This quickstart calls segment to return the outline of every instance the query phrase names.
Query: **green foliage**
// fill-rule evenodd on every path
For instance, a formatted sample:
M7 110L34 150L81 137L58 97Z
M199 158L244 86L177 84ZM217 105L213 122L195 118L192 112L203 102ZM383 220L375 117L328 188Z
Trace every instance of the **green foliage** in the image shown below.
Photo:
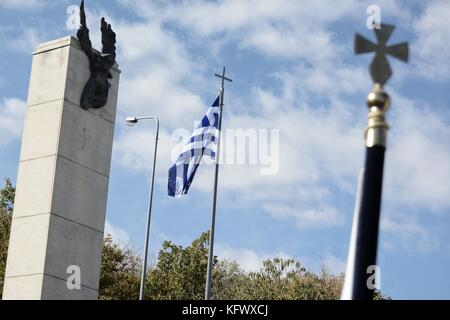
M342 277L331 275L324 268L319 276L305 269L300 262L290 259L275 258L263 261L263 267L257 272L246 273L239 268L236 262L219 264L215 271L215 276L213 284L215 293L214 298L219 299L264 300L298 300L339 299L340 293L342 286Z
M194 240L192 244L185 248L176 245L169 241L165 241L160 252L157 265L149 272L146 296L155 299L203 299L205 287L205 278L207 267L209 233L203 233L198 239Z
M6 267L7 254L9 241L10 229L12 217L12 213L14 205L15 189L9 179L6 179L4 188L0 189L0 299L2 298L4 275Z
M237 262L233 261L222 260L218 262L213 270L212 279L212 286L211 291L212 295L212 299L217 300L231 300L244 299L245 285L248 284L248 276L240 267Z
M133 250L120 248L117 244L113 242L112 238L108 235L104 240L104 244L102 252L102 258L99 293L99 299L106 300L116 299L121 300L134 300L138 299L139 295L141 260Z
M6 214L11 215L13 210L14 204L15 193L15 189L12 185L10 179L5 179L5 185L3 189L0 189L0 209Z
M336 276L329 272L326 266L322 266L318 274L308 270L299 262L291 259L274 258L263 262L263 267L257 272L244 272L236 261L219 260L215 256L212 283L212 298L219 300L335 300L340 298L343 282L343 274ZM184 248L169 241L165 242L159 254L157 265L147 274L146 299L162 299L166 300L175 299L191 299L202 300L204 296L207 262L209 233L203 233L199 239L194 240L190 246ZM377 291L374 299L389 299Z
M262 269L257 272L244 272L236 262L224 260L220 261L216 257L214 263L212 294L213 299L271 300L308 299L338 299L342 288L342 276L335 277L323 268L319 276L307 270L300 263L290 259L285 260L278 258L264 261ZM159 256L157 266L149 271L146 295L147 299L195 299L200 300L204 298L205 280L207 261L209 233L204 233L188 247L184 248L169 242L165 242Z

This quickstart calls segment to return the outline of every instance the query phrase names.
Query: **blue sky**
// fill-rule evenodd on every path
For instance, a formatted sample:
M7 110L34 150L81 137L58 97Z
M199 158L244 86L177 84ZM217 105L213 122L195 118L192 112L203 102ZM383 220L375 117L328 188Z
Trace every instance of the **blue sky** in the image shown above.
M410 63L406 64L390 59L395 74L386 87L394 102L388 116L390 126L383 195L382 218L378 258L381 269L382 291L396 299L449 299L450 237L446 231L450 228L450 115L449 111L450 59L450 1L360 1L350 0L292 1L170 1L113 0L109 1L87 0L88 20L94 45L98 47L100 16L105 15L118 35L118 62L122 70L108 204L107 230L121 243L142 252L154 134L150 121L129 129L122 121L126 116L157 114L161 119L161 138L158 158L150 250L153 262L163 240L170 240L186 245L209 228L213 175L212 166L201 167L188 195L178 200L166 196L167 170L171 163L170 155L176 144L170 137L176 128L191 130L217 96L220 83L213 75L225 64L234 83L228 85L223 128L280 129L280 171L274 176L261 176L258 165L222 165L220 174L215 253L223 258L235 259L247 270L256 270L265 258L279 256L297 258L316 271L323 262L334 272L344 271L350 234L358 170L363 166L364 146L363 134L367 113L365 97L372 88L368 68L372 56L353 56L353 36L356 31L373 39L373 32L366 27L366 7L376 3L381 9L382 22L397 25L390 43L410 42ZM79 2L35 0L30 1L2 0L0 4L0 40L3 45L0 54L0 177L16 178L32 53L38 43L75 34L67 25L69 6Z

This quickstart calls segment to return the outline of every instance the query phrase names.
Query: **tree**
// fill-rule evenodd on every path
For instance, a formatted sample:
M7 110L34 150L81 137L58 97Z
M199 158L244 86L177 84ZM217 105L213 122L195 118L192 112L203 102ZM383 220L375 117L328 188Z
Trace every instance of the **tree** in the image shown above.
M159 254L157 265L149 271L146 296L155 299L203 299L206 281L205 278L207 267L209 233L207 232L202 234L199 238L193 241L191 245L185 248L181 246L176 245L169 241L164 242ZM217 257L213 262L217 264Z
M15 189L9 179L6 180L4 188L0 189L0 299L2 298L3 284L5 273L10 231L11 222L12 218L12 213L14 205Z
M222 260L218 262L213 270L212 279L211 297L215 300L223 300L244 299L245 293L246 289L248 281L248 276L242 269L236 261Z
M323 268L322 272L318 275L306 270L299 262L292 259L287 259L276 258L265 260L262 267L259 271L246 273L242 270L240 270L236 262L219 264L213 284L215 288L216 299L265 300L277 300L338 299L342 286L342 276L335 276L329 273Z
M131 249L127 248L123 249L115 243L110 235L105 236L102 254L102 259L99 290L99 299L106 300L116 299L119 300L134 300L138 299L139 295L141 260L137 254Z
M283 259L277 258L264 261L263 266L259 272L246 272L240 268L237 262L224 260L219 261L215 256L212 283L212 299L273 300L304 299L338 299L342 286L342 276L333 276L324 267L319 275L306 270L300 263L291 259ZM184 248L169 241L164 243L159 255L157 266L149 271L146 296L149 299L176 299L180 300L189 299L200 300L204 298L205 282L207 263L209 232L204 233L189 246Z

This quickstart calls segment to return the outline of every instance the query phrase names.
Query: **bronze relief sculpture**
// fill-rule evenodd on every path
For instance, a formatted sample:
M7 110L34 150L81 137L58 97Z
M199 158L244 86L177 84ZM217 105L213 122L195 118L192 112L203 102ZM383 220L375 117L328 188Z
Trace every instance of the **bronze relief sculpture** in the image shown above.
M87 110L91 108L99 109L107 105L109 90L111 86L108 79L112 79L111 68L116 64L116 35L109 24L105 21L105 17L101 19L102 45L102 53L93 50L86 22L86 16L84 8L84 0L82 0L80 7L80 27L77 33L77 37L80 42L81 47L87 56L89 60L91 74L89 79L84 88L81 98L80 105L83 109Z

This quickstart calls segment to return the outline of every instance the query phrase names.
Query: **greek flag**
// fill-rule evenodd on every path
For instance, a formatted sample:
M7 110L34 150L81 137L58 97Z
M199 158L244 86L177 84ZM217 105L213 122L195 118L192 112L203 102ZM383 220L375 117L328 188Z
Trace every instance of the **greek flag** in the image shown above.
M213 160L216 160L219 116L219 96L208 110L201 122L194 131L189 141L185 144L173 166L169 169L168 188L168 195L174 197L179 197L182 195L187 193L192 182L197 169L202 159L203 155L208 156Z

